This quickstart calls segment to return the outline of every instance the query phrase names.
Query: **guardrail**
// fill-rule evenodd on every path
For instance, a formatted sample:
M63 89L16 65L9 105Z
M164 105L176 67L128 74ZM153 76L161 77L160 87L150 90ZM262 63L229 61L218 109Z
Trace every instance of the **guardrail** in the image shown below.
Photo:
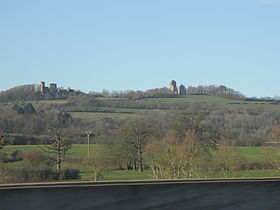
M8 184L0 185L0 210L13 209L18 209L22 210L27 209L61 209L59 210L68 209L136 209L238 209L279 209L280 199L280 178L260 178L256 179L205 179L183 180L129 181L112 181L90 182L72 182Z

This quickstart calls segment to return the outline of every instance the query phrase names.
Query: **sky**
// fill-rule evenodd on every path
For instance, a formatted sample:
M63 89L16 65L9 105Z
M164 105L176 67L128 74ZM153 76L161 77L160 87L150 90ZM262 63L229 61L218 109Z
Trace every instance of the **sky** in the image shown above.
M85 92L108 90L144 90L153 88L168 87L169 81L173 79L186 86L209 85L225 85L241 92L249 97L280 96L280 0L102 0L0 0L0 91L24 84L36 84L42 81L49 83L57 83L59 87L79 89Z

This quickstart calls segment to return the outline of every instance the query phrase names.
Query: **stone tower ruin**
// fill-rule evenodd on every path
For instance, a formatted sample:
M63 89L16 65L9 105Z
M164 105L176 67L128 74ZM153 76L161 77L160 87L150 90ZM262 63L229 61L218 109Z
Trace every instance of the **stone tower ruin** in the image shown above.
M177 86L177 94L180 95L186 95L186 90L185 86L181 84L178 88Z
M177 87L176 82L175 80L171 80L170 83L170 89L174 94L179 95L187 95L187 92L185 86L181 84L181 85Z
M41 93L45 93L45 81L44 83L43 81L39 84L38 89Z
M175 80L171 80L170 83L170 90L176 94L177 94L177 90L176 81Z

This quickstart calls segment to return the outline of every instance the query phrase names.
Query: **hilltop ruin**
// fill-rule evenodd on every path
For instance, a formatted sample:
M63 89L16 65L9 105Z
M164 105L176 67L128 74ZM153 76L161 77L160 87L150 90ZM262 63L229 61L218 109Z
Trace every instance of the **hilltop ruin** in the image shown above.
M79 94L83 93L79 90L75 90L70 88L65 89L63 88L59 88L58 89L57 84L53 83L50 83L48 87L46 86L44 81L42 81L38 86L37 91L39 91L42 95L49 94L59 94L63 95L72 94Z
M176 82L175 80L171 80L170 83L170 89L174 94L179 95L187 95L187 91L184 85L181 84L181 85L177 87Z

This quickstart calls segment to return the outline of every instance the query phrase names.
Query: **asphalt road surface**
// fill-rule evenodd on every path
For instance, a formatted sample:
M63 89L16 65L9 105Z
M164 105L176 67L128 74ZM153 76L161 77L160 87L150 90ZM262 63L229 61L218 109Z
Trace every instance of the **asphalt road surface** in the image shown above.
M108 209L112 210L119 209L123 210L130 209L156 209L163 210L168 209L172 210L177 209L246 209L260 209L264 210L269 209L280 209L280 179L274 178L269 179L222 179L200 180L186 180L172 181L172 180L158 181L96 182L53 183L37 184L20 184L0 185L0 210L4 210L8 209L15 210L56 210L73 209L77 210L100 209Z

